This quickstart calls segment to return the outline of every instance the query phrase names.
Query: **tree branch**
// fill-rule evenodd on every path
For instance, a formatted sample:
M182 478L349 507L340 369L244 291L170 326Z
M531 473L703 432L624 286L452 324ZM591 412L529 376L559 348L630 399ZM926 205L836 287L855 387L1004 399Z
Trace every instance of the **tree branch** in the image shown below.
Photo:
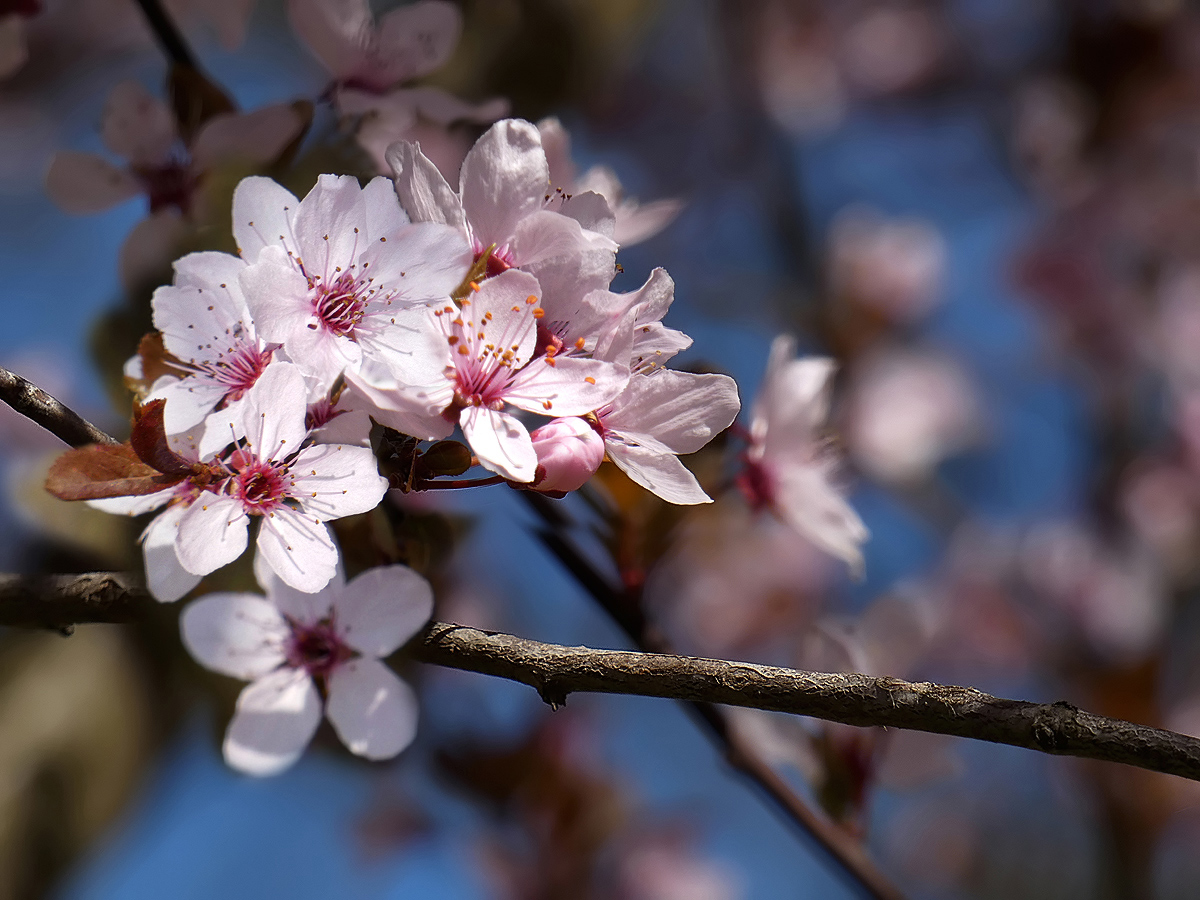
M421 662L508 679L533 687L549 704L562 705L571 693L624 694L736 706L802 715L862 727L894 727L1000 743L1051 754L1120 763L1200 782L1200 739L1086 712L1064 702L1046 704L999 698L973 688L855 674L815 673L751 663L647 653L560 646L450 623L432 622L408 646L410 654ZM0 575L0 625L51 628L94 622L123 622L137 617L143 604L153 602L136 579L121 573L45 576Z
M77 447L93 443L116 443L116 440L83 418L56 399L27 380L0 366L0 398L17 412L27 417L71 446Z

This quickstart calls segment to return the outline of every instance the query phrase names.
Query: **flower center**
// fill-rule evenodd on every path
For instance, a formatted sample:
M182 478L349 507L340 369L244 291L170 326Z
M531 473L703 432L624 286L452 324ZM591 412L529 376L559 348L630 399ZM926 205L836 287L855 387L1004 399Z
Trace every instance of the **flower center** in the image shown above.
M326 619L308 626L292 622L292 635L285 648L285 654L288 664L294 668L304 668L313 678L325 678L337 667L355 655L354 651L343 643L330 620Z
M240 399L246 390L253 386L271 360L273 350L260 350L256 342L240 342L230 353L223 355L217 362L204 364L202 368L214 380L225 387L227 391L225 399L231 401Z
M173 206L185 214L189 212L193 194L197 181L184 161L174 160L161 166L134 166L133 172L141 183L148 197L151 212L156 212L164 208Z
M242 502L246 512L252 515L265 515L282 505L283 500L289 496L288 489L289 480L286 476L286 469L258 460L253 460L233 477L230 489L231 494Z
M769 471L761 463L745 458L743 470L735 477L735 482L755 512L771 507L774 503L775 497L775 490L774 481Z
M357 326L365 315L367 304L367 283L360 281L351 274L343 274L330 284L317 285L313 302L314 312L323 328L338 336L351 336Z

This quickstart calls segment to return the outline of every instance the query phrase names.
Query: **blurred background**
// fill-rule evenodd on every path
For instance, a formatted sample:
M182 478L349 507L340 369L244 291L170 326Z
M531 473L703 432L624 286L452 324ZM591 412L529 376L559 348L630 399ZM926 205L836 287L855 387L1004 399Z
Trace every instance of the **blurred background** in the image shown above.
M561 502L597 569L638 590L647 616L685 653L966 684L1005 696L1071 702L1091 710L1200 736L1200 18L1181 0L465 0L462 34L447 61L366 110L330 92L331 72L294 32L278 0L167 1L209 79L243 112L284 103L296 118L258 154L201 155L197 129L177 121L178 141L156 153L104 137L111 90L133 80L153 103L165 97L166 61L133 0L8 0L0 4L0 308L0 361L119 434L130 410L120 368L149 326L149 295L183 251L231 248L228 193L243 174L266 171L302 194L321 171L373 175L388 140L416 138L451 178L472 140L503 111L535 121L554 115L569 132L578 181L619 178L633 224L614 290L632 290L663 265L678 285L669 323L696 338L678 366L733 374L748 407L777 332L840 363L828 440L846 456L839 478L871 531L862 581L738 497L733 438L688 460L718 502L704 508L669 509L605 468L586 495ZM0 632L0 898L427 897L515 900L738 900L860 897L839 868L762 804L680 709L662 700L578 697L554 713L525 687L396 662L421 687L423 720L416 745L386 766L352 759L325 730L297 767L272 780L252 781L224 768L219 743L240 684L204 672L181 649L175 604L132 626L81 626L72 634ZM741 712L735 726L800 792L868 847L882 869L912 898L1192 898L1200 881L1200 787L1177 778L1000 747ZM351 568L400 559L428 574L438 588L438 617L559 642L625 647L625 638L534 535L536 518L517 492L499 490L408 497L338 526ZM1 409L3 567L20 573L140 568L135 525L50 499L39 487L57 440ZM86 180L46 177L61 152L98 155ZM247 578L236 571L205 580L209 590Z

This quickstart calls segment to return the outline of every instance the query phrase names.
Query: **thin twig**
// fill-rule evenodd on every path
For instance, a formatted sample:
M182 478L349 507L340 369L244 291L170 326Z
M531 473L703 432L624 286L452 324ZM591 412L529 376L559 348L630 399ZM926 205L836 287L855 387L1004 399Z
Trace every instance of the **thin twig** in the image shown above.
M56 399L27 380L4 368L0 368L0 398L17 412L27 417L71 446L76 447L94 443L116 443L116 440L83 418Z
M903 900L902 893L873 862L860 841L812 808L730 724L726 713L714 704L701 699L688 702L686 706L711 739L721 748L729 765L760 791L779 813L826 852L865 893L876 900ZM674 653L664 635L645 617L639 590L618 590L593 566L567 536L572 523L564 508L538 495L527 493L525 498L546 524L537 530L538 536L640 650L670 655Z
M157 0L136 0L164 53L174 64L195 70L199 68L196 58L178 28Z

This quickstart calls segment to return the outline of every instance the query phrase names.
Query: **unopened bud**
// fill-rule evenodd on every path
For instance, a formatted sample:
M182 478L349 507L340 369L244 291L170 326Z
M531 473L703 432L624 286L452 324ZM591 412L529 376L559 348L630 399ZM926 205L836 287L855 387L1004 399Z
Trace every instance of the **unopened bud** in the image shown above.
M535 490L547 492L567 492L580 488L596 472L604 458L605 448L603 439L587 421L577 417L558 418L532 432L531 436L538 460L539 477L532 486Z

